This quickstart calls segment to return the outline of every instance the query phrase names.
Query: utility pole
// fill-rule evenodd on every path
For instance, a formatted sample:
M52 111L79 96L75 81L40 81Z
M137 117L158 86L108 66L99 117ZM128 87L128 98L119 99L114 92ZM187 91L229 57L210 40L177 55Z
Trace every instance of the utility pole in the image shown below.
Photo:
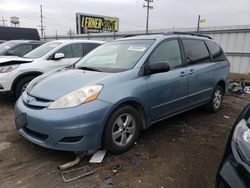
M153 9L153 6L150 5L150 3L153 3L153 0L143 0L146 1L146 5L143 5L143 8L147 8L147 12L146 27L146 34L148 34L149 20L149 9Z
M44 19L43 14L42 3L40 6L40 26L41 36L44 36L44 32L45 28L44 30L43 17Z
M3 26L7 26L7 20L5 20L3 16L2 17L2 21L1 19L2 23L2 27ZM5 24L6 21L6 25Z
M201 33L200 32L200 25L201 17L202 16L198 15L198 19L197 30L197 34Z

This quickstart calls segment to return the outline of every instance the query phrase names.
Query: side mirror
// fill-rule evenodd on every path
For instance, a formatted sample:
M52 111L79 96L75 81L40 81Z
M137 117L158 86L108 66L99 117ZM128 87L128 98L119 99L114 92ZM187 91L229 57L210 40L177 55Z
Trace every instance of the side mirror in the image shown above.
M58 60L64 58L66 56L62 53L57 53L55 54L54 55L53 60Z
M156 62L149 65L149 73L152 74L160 73L164 72L168 72L170 70L170 66L169 66L168 62Z

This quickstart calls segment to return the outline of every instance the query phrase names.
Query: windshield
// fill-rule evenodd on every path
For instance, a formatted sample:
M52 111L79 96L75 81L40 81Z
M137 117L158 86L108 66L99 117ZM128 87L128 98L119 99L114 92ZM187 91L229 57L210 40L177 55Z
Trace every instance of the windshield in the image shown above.
M97 70L99 71L116 72L128 70L133 68L147 50L153 44L154 40L125 40L123 41L115 41L104 44L94 50L78 62L75 67L77 68Z
M20 43L15 42L11 41L13 42L10 41L8 42L7 42L0 44L0 53L2 56L5 52L19 44Z
M49 52L54 49L61 44L63 43L59 42L49 42L47 43L46 43L38 47L32 51L28 53L23 57L28 58L35 59L39 58L43 56Z

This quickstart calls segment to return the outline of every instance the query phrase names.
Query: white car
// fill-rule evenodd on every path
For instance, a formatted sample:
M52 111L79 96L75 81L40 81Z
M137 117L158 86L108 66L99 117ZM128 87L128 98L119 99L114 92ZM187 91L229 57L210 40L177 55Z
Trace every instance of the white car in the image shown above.
M19 57L6 57L0 59L0 93L15 95L16 97L20 96L25 89L29 82L36 77L46 72L65 67L73 64L82 57L95 48L104 43L105 42L100 41L86 40L58 40L54 41L48 42L25 55L23 58Z

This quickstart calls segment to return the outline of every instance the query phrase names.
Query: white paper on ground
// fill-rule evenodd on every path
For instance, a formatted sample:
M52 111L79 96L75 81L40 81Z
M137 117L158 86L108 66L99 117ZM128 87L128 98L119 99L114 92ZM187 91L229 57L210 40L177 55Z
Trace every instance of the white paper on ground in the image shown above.
M95 152L89 161L91 163L101 163L104 158L105 154L106 154L106 150L97 150L99 151Z

